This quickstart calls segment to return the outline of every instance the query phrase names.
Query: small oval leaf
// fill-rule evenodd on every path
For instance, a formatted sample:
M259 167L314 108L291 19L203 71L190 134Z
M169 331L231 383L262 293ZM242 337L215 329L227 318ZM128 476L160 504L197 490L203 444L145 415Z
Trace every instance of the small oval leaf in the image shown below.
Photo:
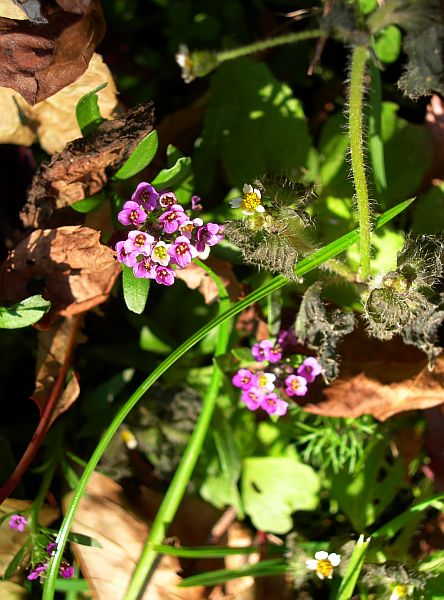
M151 162L157 152L158 144L158 138L157 131L153 130L142 140L122 167L115 173L114 177L117 179L127 179L137 174Z
M34 295L10 307L0 307L0 328L9 329L13 329L22 328L33 324L40 320L43 316L51 307L51 303L43 298L41 295Z
M101 116L98 104L98 97L97 93L108 85L107 81L81 97L76 106L76 118L82 133L84 137L94 132L95 130L105 119Z
M174 166L168 169L164 169L159 172L155 179L151 182L154 187L161 188L173 188L182 182L191 172L191 159L188 157L182 157L177 160Z
M144 311L148 296L150 284L150 280L145 278L138 278L134 276L132 269L122 264L123 270L123 293L125 302L128 309L136 314L140 314Z
M104 202L105 198L105 194L97 194L97 195L83 199L71 204L71 208L80 213L87 213L91 212L96 209Z

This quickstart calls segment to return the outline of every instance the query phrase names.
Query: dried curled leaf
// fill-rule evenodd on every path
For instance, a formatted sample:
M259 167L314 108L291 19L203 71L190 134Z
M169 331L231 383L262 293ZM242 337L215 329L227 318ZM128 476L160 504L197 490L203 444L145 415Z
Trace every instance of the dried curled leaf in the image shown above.
M82 136L75 115L75 108L79 99L86 93L104 82L108 82L108 86L99 92L98 99L101 113L104 118L110 118L117 104L116 90L111 73L100 55L95 53L92 58L85 73L72 84L64 88L49 98L32 107L11 88L0 88L0 112L4 117L0 123L0 143L7 144L16 144L29 146L37 140L44 150L50 154L61 151L67 143Z
M105 30L105 26L99 0L83 3L82 11L70 12L57 5L46 5L42 15L47 22L38 22L0 17L0 85L17 91L29 104L33 105L47 98L73 82L85 71L96 47L103 37Z
M32 233L13 250L0 271L0 297L3 304L15 303L29 296L29 288L40 286L42 295L51 302L51 309L44 318L49 321L57 314L69 316L88 310L106 300L114 282L120 271L120 267L114 258L114 253L112 249L100 243L100 232L89 228L80 226L68 226L55 229L38 230Z
M328 383L337 377L339 368L337 350L337 346L343 337L353 331L355 323L354 313L345 313L338 309L328 309L320 297L322 290L322 282L317 282L308 288L304 295L295 324L295 332L300 341L317 352L320 363L322 367L324 380Z
M55 154L49 163L42 164L34 177L28 196L28 200L21 212L21 218L25 226L37 228L51 225L50 219L54 211L95 194L102 189L110 175L117 171L144 137L153 130L153 108L150 104L129 111L123 118L107 121L101 124L94 133L86 138L77 139L69 143L61 154Z

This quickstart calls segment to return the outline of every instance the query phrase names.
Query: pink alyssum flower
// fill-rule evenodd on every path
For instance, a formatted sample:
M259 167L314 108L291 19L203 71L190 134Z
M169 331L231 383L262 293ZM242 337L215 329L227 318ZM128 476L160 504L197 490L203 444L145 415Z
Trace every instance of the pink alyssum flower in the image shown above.
M260 342L253 345L251 349L251 352L254 359L259 362L268 361L270 356L271 351L273 347L273 343L269 340L264 340Z
M62 578L67 579L72 578L74 574L75 571L73 566L66 562L62 562L59 569L59 574L60 574Z
M128 251L124 248L127 241L121 241L117 242L115 247L118 261L122 263L131 268L136 264L138 252Z
M288 406L287 402L280 399L280 397L276 393L273 392L266 394L262 401L261 406L269 415L273 415L282 416L286 414Z
M297 370L298 375L304 377L308 383L312 383L315 379L322 371L321 365L318 360L314 357L306 357Z
M175 241L168 249L168 253L171 257L171 260L180 267L183 268L190 264L193 258L197 256L198 253L196 249L185 236L178 236Z
M265 395L264 391L257 388L253 387L243 391L241 395L241 399L246 405L249 410L254 411L258 409L261 405L264 399Z
M203 209L203 207L201 203L201 199L199 196L195 195L194 194L191 198L191 207L193 211L199 211Z
M170 208L174 205L178 205L179 203L177 197L174 193L174 192L169 191L161 194L159 198L159 204L163 209Z
M125 243L125 252L137 252L140 254L144 254L147 256L151 255L152 246L155 241L154 237L145 232L137 230L133 230L128 233L128 238Z
M23 515L17 514L13 514L10 518L8 523L10 528L16 529L20 532L23 532L25 527L27 524L27 520Z
M136 226L141 224L145 222L147 218L147 214L144 208L136 202L132 201L128 201L123 205L123 209L118 213L118 221L124 225L131 225Z
M183 223L189 219L183 209L180 205L176 204L172 205L170 209L165 211L158 219L160 223L162 223L165 233L173 233L178 230L179 226Z
M141 182L137 187L133 194L131 199L135 202L142 205L146 210L150 211L154 211L158 207L159 201L159 194L152 185L146 182Z
M288 396L304 396L307 392L307 381L304 377L297 375L289 375L285 380L286 387L285 390Z
M257 378L250 370L241 368L237 372L232 379L232 382L234 386L239 388L243 390L248 390L252 387L256 387L257 383Z
M135 277L153 279L156 277L156 273L155 269L156 265L150 257L143 257L140 261L135 264L133 268L133 272Z
M47 563L39 563L35 565L33 570L28 574L27 579L30 580L35 580L39 578L41 579L43 574L45 573L48 565Z
M175 271L171 268L160 265L155 266L155 281L159 284L169 286L174 284L175 278Z

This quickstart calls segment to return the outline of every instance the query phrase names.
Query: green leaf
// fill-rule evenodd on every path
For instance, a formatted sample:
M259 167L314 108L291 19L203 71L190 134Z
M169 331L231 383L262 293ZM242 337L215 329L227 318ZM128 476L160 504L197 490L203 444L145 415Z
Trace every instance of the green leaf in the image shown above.
M375 42L375 52L380 60L385 63L392 63L396 61L401 51L402 37L400 29L394 25L390 25L381 31Z
M205 586L213 586L237 578L250 576L255 578L269 576L285 574L287 571L287 564L281 559L268 559L253 565L236 569L225 569L217 570L189 577L183 580L177 587Z
M377 0L359 0L360 8L363 15L371 14L370 13L377 8L378 4L377 5Z
M158 135L156 130L153 130L141 141L121 168L115 173L114 178L122 180L127 179L135 175L145 168L152 160L157 152L158 144Z
M361 535L356 543L348 564L335 600L348 600L352 598L354 590L364 563L367 550L370 543L370 538L365 540L363 535Z
M259 551L258 546L240 547L207 546L201 547L179 547L159 544L152 547L159 553L185 558L221 558L232 555L246 555L256 553Z
M3 579L8 579L15 573L17 569L21 564L23 560L25 554L29 546L31 541L30 536L19 549L14 556L8 565L3 575Z
M154 333L148 325L144 325L140 332L139 345L142 350L147 351L158 354L165 355L169 354L172 350L172 345L164 341Z
M85 546L103 548L102 544L97 540L87 535L79 533L74 532L70 532L68 536L68 540L75 543Z
M9 329L16 329L26 327L39 321L50 308L52 304L48 301L43 299L42 295L34 295L16 304L9 308L5 307L0 307L0 328Z
M370 109L368 121L368 142L370 159L372 164L372 172L376 190L380 195L387 187L387 182L385 166L384 148L382 139L381 128L382 97L381 86L381 79L379 70L372 59L369 66L371 77L371 86L369 95L370 99Z
M416 516L416 513L421 512L425 510L439 501L444 499L444 494L438 494L430 498L421 501L411 507L375 531L372 535L373 538L377 538L386 537L391 538L403 527L408 524L410 520Z
M266 172L286 172L306 166L311 141L302 104L294 95L290 87L276 79L265 64L244 58L224 63L212 77L209 101L205 118L203 134L193 157L193 166L196 178L196 185L204 194L211 189L217 164L221 160L230 184L239 188Z
M83 199L72 204L71 203L71 208L80 213L87 213L91 212L101 206L105 199L105 194L99 193L97 195Z
M140 314L144 312L148 296L150 285L150 279L135 277L131 268L127 267L126 265L122 265L123 271L123 276L122 280L124 300L127 307L130 311Z
M314 510L318 504L320 483L318 476L312 468L290 457L255 457L245 459L242 477L242 495L245 511L251 518L253 523L257 529L280 534L288 533L292 526L291 514L297 510Z
M188 177L191 172L191 159L188 157L180 157L172 168L161 170L152 182L152 185L159 189L173 188L177 186Z
M98 104L98 97L97 93L109 84L105 82L91 91L82 96L78 102L76 108L76 118L83 136L85 137L94 132L95 130L105 119L101 116Z

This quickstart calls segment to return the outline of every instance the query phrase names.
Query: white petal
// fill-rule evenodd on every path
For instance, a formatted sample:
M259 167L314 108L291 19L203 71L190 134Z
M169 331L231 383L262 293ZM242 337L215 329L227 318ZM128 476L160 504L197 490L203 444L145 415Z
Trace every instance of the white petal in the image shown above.
M249 193L253 193L253 187L249 184L245 183L243 187L243 193L245 194Z
M306 560L306 568L310 570L316 570L318 561L314 559L308 559L310 560Z
M320 574L322 573L317 572L317 577L318 575L319 579L323 580L324 579L324 575Z
M319 551L315 553L315 559L320 560L324 560L328 559L328 553L325 551Z
M261 205L259 205L256 207L256 211L260 213L264 213L265 212L265 208Z
M261 193L260 190L259 190L255 188L254 187L253 191L257 196L260 200L261 197Z
M335 553L331 553L328 557L328 559L333 567L335 567L339 565L340 563L340 555L339 555Z
M232 208L238 208L240 207L242 202L242 198L237 198L230 200L230 204Z
M210 246L208 246L206 245L205 249L201 252L197 254L197 257L202 260L206 260L208 257L210 253Z

